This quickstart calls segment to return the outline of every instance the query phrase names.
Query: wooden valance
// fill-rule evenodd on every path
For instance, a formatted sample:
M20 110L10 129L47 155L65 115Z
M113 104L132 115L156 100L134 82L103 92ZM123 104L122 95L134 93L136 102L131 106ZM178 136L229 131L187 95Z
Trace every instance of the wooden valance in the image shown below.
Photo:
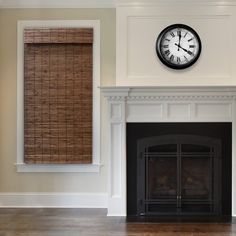
M36 28L29 28L24 30L24 43L76 43L93 43L93 29L91 28L40 28L34 29Z
M53 164L68 163L87 164L92 162L92 104L93 96L92 92L93 88L93 46L91 43L93 39L92 29L25 29L24 66L24 159L25 163Z

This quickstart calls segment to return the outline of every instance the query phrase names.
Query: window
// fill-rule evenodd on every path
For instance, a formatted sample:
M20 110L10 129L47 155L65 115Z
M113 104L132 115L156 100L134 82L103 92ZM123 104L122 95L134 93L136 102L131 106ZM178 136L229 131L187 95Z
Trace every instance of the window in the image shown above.
M18 171L64 171L66 166L61 164L77 164L78 169L73 165L73 171L83 168L84 171L89 171L89 169L98 170L99 166L99 130L97 121L99 113L98 109L100 101L98 88L99 84L98 78L99 64L98 50L99 44L98 39L99 27L99 22L95 21L83 22L79 21L67 22L56 22L58 21L40 22L19 22L18 43L19 48L23 46L23 52L18 50L18 141L18 156L17 161ZM24 57L24 71L20 62Z

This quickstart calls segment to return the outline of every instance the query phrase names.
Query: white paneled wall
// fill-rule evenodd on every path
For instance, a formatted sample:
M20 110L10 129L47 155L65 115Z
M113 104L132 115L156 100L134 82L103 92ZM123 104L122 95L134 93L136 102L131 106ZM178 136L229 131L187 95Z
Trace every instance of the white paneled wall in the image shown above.
M236 32L235 21L236 23L236 6L230 3L225 2L225 6L221 6L222 2L216 0L213 6L211 1L206 1L204 5L201 1L185 1L184 5L174 0L170 3L160 4L160 1L138 1L137 5L124 4L117 7L117 71L116 84L120 86L192 86L225 85L236 85L236 69L235 65L236 57L236 48L235 44ZM162 30L169 25L179 23L189 25L197 31L202 41L202 52L198 61L191 67L187 69L178 71L168 68L160 62L156 55L155 46L157 37Z

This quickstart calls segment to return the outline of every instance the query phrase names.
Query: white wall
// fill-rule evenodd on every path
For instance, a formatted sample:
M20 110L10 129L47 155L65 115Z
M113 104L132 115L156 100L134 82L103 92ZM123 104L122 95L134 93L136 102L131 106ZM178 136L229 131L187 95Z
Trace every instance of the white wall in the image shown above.
M185 1L185 4L174 1L168 1L169 3L159 5L153 1L139 1L141 5L120 4L117 10L117 77L116 85L149 86L196 86L219 85L236 85L236 69L235 65L236 59L236 48L235 44L236 32L236 5L226 3L223 7L220 1L212 5L207 1L201 4L196 1ZM202 42L202 52L198 61L191 67L187 69L178 71L168 68L161 63L156 55L155 46L157 37L162 30L167 26L176 23L180 23L188 25L195 29L198 33Z

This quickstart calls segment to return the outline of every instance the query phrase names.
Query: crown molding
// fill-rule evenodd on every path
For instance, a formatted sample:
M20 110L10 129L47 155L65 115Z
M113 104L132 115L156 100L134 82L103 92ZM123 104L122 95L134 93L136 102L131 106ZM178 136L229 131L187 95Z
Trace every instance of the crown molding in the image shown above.
M114 8L115 4L114 0L49 0L51 1L45 0L0 0L0 8Z
M188 5L186 6L193 5L214 6L236 6L236 1L234 0L210 0L178 0L178 2L175 0L116 0L116 5L117 7L128 6L132 7L148 6L158 6L162 5L164 6L183 5Z
M147 6L172 6L177 4L180 5L194 5L215 6L236 6L236 0L227 0L223 1L219 0L178 0L178 4L176 0L49 0L51 1L45 0L0 0L0 8L104 8L127 7L133 7L140 6L138 7Z

